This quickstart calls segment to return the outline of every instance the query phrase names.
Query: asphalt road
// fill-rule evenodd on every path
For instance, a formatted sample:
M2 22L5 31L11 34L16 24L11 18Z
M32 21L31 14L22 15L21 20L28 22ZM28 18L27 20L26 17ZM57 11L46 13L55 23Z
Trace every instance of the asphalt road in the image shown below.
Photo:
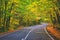
M44 23L40 25L30 26L32 27L26 27L21 30L15 31L17 32L10 33L6 35L1 36L3 37L0 36L0 40L52 40L47 34L47 32L46 34L44 27L45 29L47 25L48 24Z

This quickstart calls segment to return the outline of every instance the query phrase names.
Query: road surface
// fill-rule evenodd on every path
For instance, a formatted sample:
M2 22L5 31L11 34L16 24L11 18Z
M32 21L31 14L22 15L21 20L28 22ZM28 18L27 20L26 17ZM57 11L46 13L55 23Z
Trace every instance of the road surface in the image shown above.
M30 27L26 27L21 30L15 31L17 32L10 33L6 35L0 36L0 40L52 40L47 34L44 28L46 28L47 24L43 23L44 24L32 26Z

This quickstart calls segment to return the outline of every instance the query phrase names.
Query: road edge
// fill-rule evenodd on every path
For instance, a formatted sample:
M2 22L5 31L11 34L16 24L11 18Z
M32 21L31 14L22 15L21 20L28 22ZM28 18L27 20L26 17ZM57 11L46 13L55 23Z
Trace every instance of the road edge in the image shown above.
M46 33L51 39L51 40L55 40L54 39L48 32L46 28L44 28L44 29Z

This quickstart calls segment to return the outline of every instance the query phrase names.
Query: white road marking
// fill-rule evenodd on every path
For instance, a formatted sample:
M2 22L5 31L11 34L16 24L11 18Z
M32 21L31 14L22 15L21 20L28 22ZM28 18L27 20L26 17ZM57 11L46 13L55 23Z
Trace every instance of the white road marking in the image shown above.
M44 26L44 29L47 35L53 40L55 39L50 35L49 34Z
M20 39L22 40L26 40L28 36L33 30L32 28L27 35L25 36L27 37Z
M34 29L38 28L38 27L34 27L36 28L32 28L28 33L25 38L20 39L22 40L26 40L28 36ZM39 28L40 26L42 27L42 25L40 25L39 24ZM31 27L30 26L30 28L31 28Z
M20 39L22 40L26 40L29 35L35 28L34 28L30 30L26 36L27 37ZM47 35L53 40L54 40L49 34L44 26L44 29ZM45 26L46 26L46 25L45 24Z
M26 40L29 34L35 29L38 28L38 27L35 27L36 28L28 27L28 28L26 27L27 29L31 29L26 36L26 37L21 39L21 40ZM43 25L39 25L39 27ZM37 26L37 25L36 25ZM32 29L31 28L32 28Z

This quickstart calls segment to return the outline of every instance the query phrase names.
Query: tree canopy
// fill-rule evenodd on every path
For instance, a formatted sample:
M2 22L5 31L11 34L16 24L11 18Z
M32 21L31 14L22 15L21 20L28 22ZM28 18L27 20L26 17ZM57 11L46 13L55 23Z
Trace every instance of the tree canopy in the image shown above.
M54 21L54 16L56 19L60 23L59 19L60 20L59 16L60 17L59 15L60 15L59 11L60 12L60 1L59 0L0 0L0 28L1 28L1 30L3 29L4 30L6 31L6 28L8 31L9 29L15 29L18 28L18 26L22 26L23 24L24 26L29 26L30 25L31 26L31 25L40 24L42 21L47 21L48 20L48 21ZM58 13L57 13L58 12ZM58 15L59 14L59 15Z

